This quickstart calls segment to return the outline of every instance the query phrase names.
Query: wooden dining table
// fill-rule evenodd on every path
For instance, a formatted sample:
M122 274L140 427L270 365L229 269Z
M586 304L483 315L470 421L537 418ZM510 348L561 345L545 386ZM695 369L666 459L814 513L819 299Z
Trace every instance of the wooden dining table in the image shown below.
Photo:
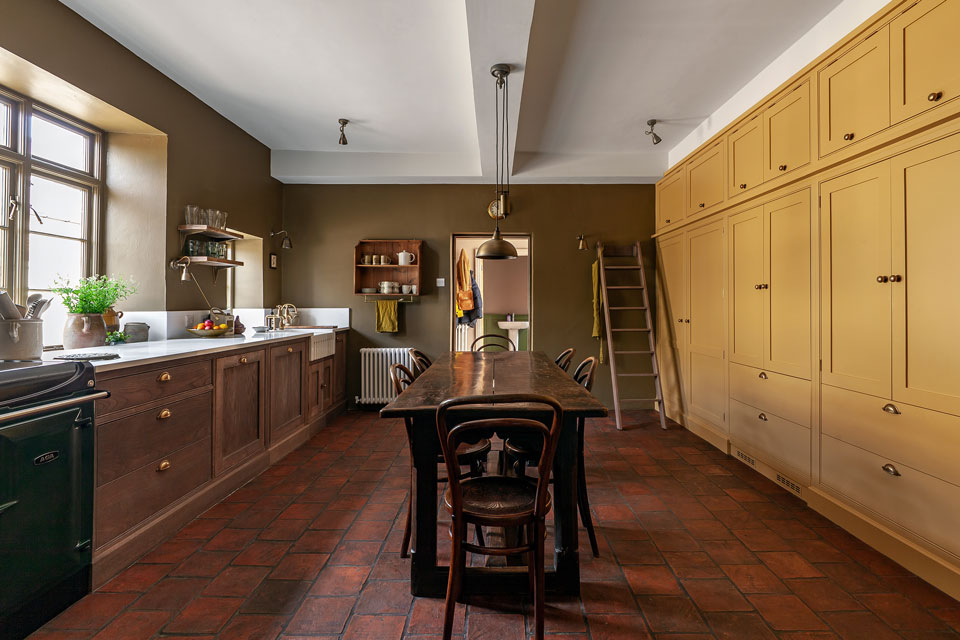
M382 418L403 418L410 421L411 447L414 469L414 487L411 495L413 514L410 588L412 595L442 597L446 590L448 566L437 564L438 456L441 452L436 423L436 409L446 399L463 396L517 393L546 395L555 398L563 408L563 423L553 466L553 509L555 528L554 570L546 574L547 591L578 596L580 588L577 497L577 422L582 418L607 416L607 410L603 404L556 365L552 358L541 352L505 351L501 352L452 352L442 356L394 400L381 410ZM527 569L520 567L468 567L463 586L465 593L501 592L513 588L524 593L528 585ZM543 415L543 406L495 405L466 406L458 415L461 420L509 415L536 418ZM505 439L510 433L497 431L496 435Z

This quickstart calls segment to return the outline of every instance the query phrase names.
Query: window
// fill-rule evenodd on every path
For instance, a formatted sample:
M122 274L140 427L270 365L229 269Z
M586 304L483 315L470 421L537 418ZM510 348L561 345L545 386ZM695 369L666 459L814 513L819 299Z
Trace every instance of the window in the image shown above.
M47 295L58 279L74 279L95 274L98 266L97 244L102 188L101 153L102 133L89 125L59 113L41 104L0 87L0 204L0 289L7 290L17 303L23 304L32 292ZM66 309L54 300L45 316L45 344L58 344Z

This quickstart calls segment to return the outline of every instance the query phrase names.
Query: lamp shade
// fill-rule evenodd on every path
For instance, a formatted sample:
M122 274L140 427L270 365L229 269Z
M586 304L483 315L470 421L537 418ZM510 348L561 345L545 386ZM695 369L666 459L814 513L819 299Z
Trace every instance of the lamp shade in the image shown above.
M477 251L476 258L481 259L516 259L518 256L516 248L508 241L503 239L499 228L496 228L492 238L481 245Z

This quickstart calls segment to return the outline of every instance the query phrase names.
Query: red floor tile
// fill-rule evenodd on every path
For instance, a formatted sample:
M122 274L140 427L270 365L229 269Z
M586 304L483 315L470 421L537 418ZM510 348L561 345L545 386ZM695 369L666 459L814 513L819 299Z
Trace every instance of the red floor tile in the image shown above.
M701 611L753 611L753 606L748 603L744 597L731 581L724 579L709 579L707 580L685 580L682 585L690 597Z
M778 595L757 594L747 596L759 613L774 630L782 631L793 630L827 630L827 625L797 597L792 595Z
M200 597L188 603L164 628L166 633L217 633L226 623L241 605L242 600L231 598Z
M235 597L247 597L255 590L271 570L267 567L243 566L232 566L227 568L209 583L203 591L203 595L212 596Z
M99 629L108 623L136 598L135 594L94 593L80 600L58 616L47 626L52 629Z

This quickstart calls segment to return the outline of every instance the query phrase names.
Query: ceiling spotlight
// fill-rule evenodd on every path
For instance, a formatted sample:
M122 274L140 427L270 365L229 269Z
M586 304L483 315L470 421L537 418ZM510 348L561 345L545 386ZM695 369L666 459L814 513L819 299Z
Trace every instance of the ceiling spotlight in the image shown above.
M341 117L338 121L340 125L340 136L337 144L347 146L348 142L344 132L345 127L350 121Z
M655 119L651 119L647 121L647 125L651 128L643 133L652 136L652 141L654 145L659 144L662 140L662 138L654 132L654 126L659 122Z

